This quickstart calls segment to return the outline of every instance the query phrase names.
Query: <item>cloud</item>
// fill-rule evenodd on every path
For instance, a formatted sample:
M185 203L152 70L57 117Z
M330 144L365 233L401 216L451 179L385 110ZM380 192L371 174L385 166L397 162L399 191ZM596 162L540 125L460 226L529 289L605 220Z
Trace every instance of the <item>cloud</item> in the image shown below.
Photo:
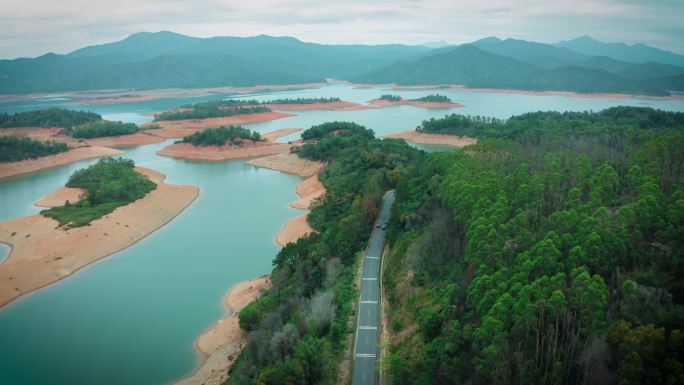
M265 34L296 37L305 41L342 44L371 44L394 43L419 44L427 41L444 40L453 43L462 43L488 36L511 37L544 42L554 42L587 34L604 41L641 42L673 51L684 52L684 29L680 21L684 15L684 3L677 0L644 1L628 0L578 0L563 2L536 0L520 0L515 2L500 0L478 1L430 0L357 0L332 2L304 0L217 0L120 0L114 1L92 0L6 0L0 20L3 30L0 36L0 56L4 58L39 55L48 52L65 53L84 46L115 41L135 32L167 30L202 37L221 35L246 36Z

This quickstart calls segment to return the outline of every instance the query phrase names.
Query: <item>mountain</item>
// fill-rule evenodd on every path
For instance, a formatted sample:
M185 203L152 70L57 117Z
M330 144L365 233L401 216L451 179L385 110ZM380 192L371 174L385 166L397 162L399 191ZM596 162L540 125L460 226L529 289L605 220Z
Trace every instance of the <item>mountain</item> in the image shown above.
M154 33L137 33L117 42L83 48L66 55L50 54L31 59L0 60L0 94L57 91L178 87L243 86L263 84L290 84L322 81L326 78L343 78L387 66L399 60L409 60L431 50L427 47L398 45L325 45L302 42L294 38L265 36L196 38L165 31Z
M678 84L672 89L663 76L657 79L633 78L624 77L600 67L589 68L578 65L572 65L549 69L534 65L509 57L488 52L472 45L463 45L455 48L443 49L435 53L425 55L417 60L400 62L379 70L373 71L352 79L359 82L370 83L427 84L443 85L448 84L457 84L479 88L509 88L527 90L546 90L571 91L587 93L601 92L612 93L626 93L660 95L669 95L669 91L674 89L681 90ZM664 76L677 76L677 66L672 71ZM622 65L621 69L629 68Z
M684 56L667 51L641 44L628 45L623 43L606 43L598 41L588 36L583 36L567 41L562 41L554 45L557 47L567 48L589 56L607 56L617 60L628 62L637 63L655 62L680 66L684 66Z
M475 46L485 51L499 55L511 57L520 61L547 68L553 68L580 63L588 58L588 56L570 49L546 44L508 38L504 40L494 37L488 37L469 44Z

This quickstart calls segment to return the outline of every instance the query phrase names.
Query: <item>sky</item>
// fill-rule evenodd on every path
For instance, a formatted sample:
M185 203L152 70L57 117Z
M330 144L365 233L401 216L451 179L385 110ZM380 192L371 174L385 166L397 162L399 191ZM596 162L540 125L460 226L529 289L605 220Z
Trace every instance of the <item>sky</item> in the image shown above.
M85 46L117 41L137 32L166 30L198 37L223 36L251 36L263 34L278 36L292 36L307 42L343 44L376 44L393 43L416 44L437 41L459 44L490 36L513 38L552 43L585 35L607 42L643 43L684 55L684 0L576 0L564 1L542 0L353 0L349 1L303 0L3 0L0 16L0 58L33 57L49 52L66 53Z

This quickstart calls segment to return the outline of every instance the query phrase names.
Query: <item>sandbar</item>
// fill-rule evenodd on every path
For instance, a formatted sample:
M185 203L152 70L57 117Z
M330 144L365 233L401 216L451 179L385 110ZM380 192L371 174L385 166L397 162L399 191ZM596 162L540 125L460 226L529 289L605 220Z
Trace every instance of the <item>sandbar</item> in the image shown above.
M285 154L290 152L292 145L288 144L281 144L270 142L252 142L246 143L242 146L225 145L219 146L214 145L208 146L196 146L190 143L175 143L167 146L155 153L158 155L181 159L211 161L220 161L240 159L278 154Z
M205 128L246 124L258 122L268 121L290 117L296 115L288 113L271 111L271 112L237 115L225 117L199 119L156 121L151 122L145 125L157 125L161 127L160 129L155 129L149 132L152 134L167 138L182 138Z
M71 203L75 203L81 200L81 198L85 192L85 190L80 188L73 188L64 186L48 194L44 197L34 203L35 206L49 208L65 205L67 201Z
M477 143L477 139L465 136L461 136L445 134L436 134L419 132L412 130L408 130L397 133L384 136L384 138L404 139L404 140L419 144L438 145L442 145L456 147L462 147Z
M301 198L289 204L290 206L297 209L306 210L310 209L313 202L324 196L326 191L324 186L320 181L317 174L306 179L295 188L295 193Z
M417 107L432 109L457 108L464 107L464 105L460 103L450 102L428 102L412 100L405 100L393 101L378 99L369 101L369 104L380 107L383 107L399 105L411 105Z
M272 170L279 171L299 176L303 178L308 178L316 174L325 167L325 163L303 159L293 153L288 153L284 154L278 154L250 160L245 163L257 167L267 168Z
M297 111L310 110L325 110L348 111L355 111L357 110L372 109L376 107L372 106L368 106L353 102L343 101L337 101L339 102L319 103L297 104L269 104L263 105L269 108L275 110Z
M56 220L36 214L0 223L0 242L11 244L12 250L6 261L0 267L0 307L27 293L48 285L71 275L80 269L100 259L129 247L170 221L192 203L200 191L196 186L164 184L165 175L150 169L136 167L137 171L145 175L157 184L157 188L142 198L125 206L117 208L114 212L94 221L88 226L65 230L59 227Z
M195 348L200 353L204 360L200 367L191 375L175 383L175 385L195 385L199 384L212 385L222 385L228 377L228 370L240 353L246 342L245 337L246 333L240 329L237 315L244 307L258 297L263 291L271 286L271 275L266 275L259 278L239 283L230 289L224 298L224 305L228 315L213 325L195 340Z
M298 216L287 221L275 238L275 242L280 246L284 246L288 243L295 242L300 238L313 232L313 230L307 221L308 214Z
M63 165L83 160L101 157L120 155L125 152L105 147L90 146L88 147L82 147L74 148L68 151L35 159L30 159L14 162L0 163L0 179L16 176Z

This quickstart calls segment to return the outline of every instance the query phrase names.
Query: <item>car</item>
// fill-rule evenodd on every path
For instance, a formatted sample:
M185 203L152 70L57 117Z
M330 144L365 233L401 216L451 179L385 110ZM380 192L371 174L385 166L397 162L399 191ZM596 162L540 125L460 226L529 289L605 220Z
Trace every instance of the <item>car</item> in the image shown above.
M376 226L376 228L381 228L381 224L379 223L377 223Z
M382 225L381 229L384 230L386 229L387 225L386 223Z

